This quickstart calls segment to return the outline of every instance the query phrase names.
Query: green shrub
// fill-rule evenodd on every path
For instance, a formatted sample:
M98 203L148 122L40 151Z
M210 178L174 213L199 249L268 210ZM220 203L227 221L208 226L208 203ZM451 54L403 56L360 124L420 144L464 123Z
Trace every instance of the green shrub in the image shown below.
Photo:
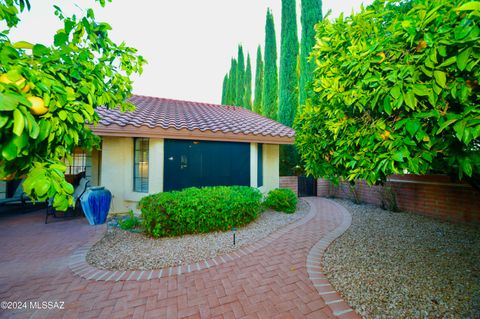
M264 203L265 206L275 210L284 212L289 214L294 213L296 209L297 199L296 195L292 190L288 189L274 189L268 193L267 197Z
M138 227L141 224L139 218L134 215L133 211L130 211L128 217L125 217L121 219L118 219L118 224L121 229L126 230L131 230Z
M159 193L142 198L139 204L142 212L143 221L147 235L154 237L176 236L185 234L204 233L215 231L224 231L247 224L257 218L262 208L261 202L262 196L258 189L244 186L214 186L216 187L190 188L178 191Z

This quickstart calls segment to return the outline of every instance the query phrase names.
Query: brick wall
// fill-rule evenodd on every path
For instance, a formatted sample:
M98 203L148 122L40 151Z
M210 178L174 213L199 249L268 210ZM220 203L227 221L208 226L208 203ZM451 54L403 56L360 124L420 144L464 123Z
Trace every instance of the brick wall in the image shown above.
M428 176L406 175L391 175L384 187L380 186L375 186L371 187L363 181L357 182L356 188L352 189L347 183L342 183L338 186L334 186L327 181L320 179L317 182L318 196L346 198L354 199L355 193L359 201L379 205L392 203L392 195L394 195L399 210L412 212L446 220L480 224L480 192L476 190L466 183L460 182L454 182L447 176L434 175Z
M280 176L280 180L279 185L280 188L288 188L292 190L298 197L298 183L297 176Z

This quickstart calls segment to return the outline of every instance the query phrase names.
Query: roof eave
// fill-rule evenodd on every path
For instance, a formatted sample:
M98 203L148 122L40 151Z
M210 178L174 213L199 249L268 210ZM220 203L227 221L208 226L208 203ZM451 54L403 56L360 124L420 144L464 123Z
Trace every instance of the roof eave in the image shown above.
M277 136L257 134L248 134L207 130L203 131L197 129L193 130L172 128L166 129L159 127L152 128L144 126L136 127L132 125L121 126L116 124L105 125L99 124L91 128L96 135L102 136L123 137L138 137L161 138L172 139L203 140L234 142L247 142L271 144L294 144L294 137L284 136Z

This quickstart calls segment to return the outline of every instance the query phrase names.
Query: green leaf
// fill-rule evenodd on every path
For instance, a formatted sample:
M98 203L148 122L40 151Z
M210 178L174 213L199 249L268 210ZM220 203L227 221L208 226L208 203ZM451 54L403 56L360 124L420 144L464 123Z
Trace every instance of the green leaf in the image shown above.
M395 153L394 154L392 157L393 160L399 162L403 162L404 155L402 151L399 151Z
M36 44L33 46L33 50L32 52L34 56L41 57L41 56L49 54L50 50L44 45L40 44Z
M462 141L465 129L465 121L462 120L462 121L456 123L453 127L457 137L460 141Z
M417 131L421 126L420 122L417 120L408 120L406 124L406 129L410 134L413 137Z
M457 119L453 118L455 119L451 119L446 121L442 123L436 133L437 134L441 133L446 127L457 121Z
M63 121L65 121L65 118L66 120L68 114L67 113L67 112L63 110L58 113L59 118Z
M16 145L12 142L10 142L3 148L2 149L2 155L6 160L10 161L16 158L17 154L17 149Z
M457 64L458 68L462 71L466 68L468 61L468 59L472 51L472 48L466 48L468 49L464 49L457 57Z
M442 71L434 71L434 76L436 81L440 87L444 88L446 84L446 73Z
M39 124L39 130L38 141L43 141L50 133L51 124L50 123L48 120L42 119Z
M398 99L401 95L401 91L399 86L395 86L390 90L390 94L391 94L393 98Z
M458 161L460 162L460 166L462 170L467 176L471 177L473 173L473 169L470 161L468 158Z
M41 179L43 180L38 180L35 184L35 193L40 197L44 197L42 196L46 195L50 188L50 183L48 179Z
M413 87L413 92L415 95L422 96L427 96L431 93L431 89L426 86L427 85L419 84L414 84Z
M19 41L14 44L13 45L14 48L19 49L31 49L33 48L33 44L30 43L25 41Z
M417 105L417 101L413 92L414 91L409 91L404 94L404 100L408 107L412 108L410 109L415 109L416 105Z
M438 66L440 68L448 66L453 64L457 61L457 57L455 56L451 56L453 57L450 57L443 62L443 63Z
M19 102L15 95L6 93L0 93L0 111L9 111L14 110L17 106Z
M480 10L480 2L476 1L472 2L470 2L463 5L453 10L458 11L471 11L476 10L476 11Z
M20 136L22 133L24 129L24 126L25 122L24 117L21 111L17 109L15 109L13 114L14 122L13 133L18 136Z
M9 118L5 116L2 116L0 113L0 128L4 127L7 122L8 122Z
M65 32L64 30L59 30L55 36L54 37L54 45L58 47L62 46L66 44L68 40L68 36Z
M392 113L392 109L390 101L390 96L387 95L384 99L383 107L384 107L385 112L389 115L393 114Z

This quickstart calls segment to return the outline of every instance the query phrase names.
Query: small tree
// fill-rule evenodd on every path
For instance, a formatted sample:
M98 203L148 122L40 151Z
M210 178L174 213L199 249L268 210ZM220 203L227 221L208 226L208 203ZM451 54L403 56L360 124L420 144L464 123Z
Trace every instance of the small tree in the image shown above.
M255 89L254 96L253 111L259 114L262 114L263 92L264 70L263 60L262 57L261 48L262 47L258 46L257 51L256 63L255 84Z
M265 39L265 51L264 55L265 63L264 67L263 98L262 115L276 120L278 111L278 80L277 57L276 39L273 15L269 9L266 16Z
M222 93L221 104L226 104L226 103L228 96L228 75L227 73L224 77L222 88Z
M247 58L247 62L245 74L245 89L243 106L251 111L252 107L252 73L250 56L248 53Z
M459 179L466 178L473 184L478 186L480 170L480 110L479 106L480 88L478 84L480 77L480 4L476 2L441 0L437 1L419 0L411 2L412 8L405 13L395 9L395 3L384 3L380 1L356 14L345 18L341 15L335 22L325 20L316 26L316 45L312 54L316 64L313 87L314 98L311 106L306 107L296 121L296 143L306 164L306 171L315 176L322 176L336 181L340 178L351 180L364 179L371 184L385 180L389 174L406 172L417 174L436 172L455 174Z
M236 94L235 105L245 107L244 105L245 91L245 62L244 57L243 48L240 44L238 47L237 67L236 76Z
M308 61L308 57L315 43L315 34L314 25L322 19L322 0L301 0L301 24L302 28L301 32L300 61L299 92L299 109L301 109L305 103L307 98L307 86L311 81L313 77L313 72L315 65L313 61Z
M18 12L30 7L28 0L8 0L0 3L0 19L7 24L8 29L0 34L0 136L0 179L6 180L26 176L23 186L25 191L32 199L43 200L53 197L53 206L60 210L64 210L73 203L71 195L73 191L73 186L64 180L66 167L62 160L66 158L70 160L73 149L78 146L88 150L98 143L98 139L91 132L90 125L94 125L100 120L95 110L98 106L115 107L132 110L134 106L126 101L131 94L133 84L129 76L133 73L141 73L144 59L136 54L136 50L122 43L118 45L111 40L108 33L111 28L107 23L100 23L95 20L93 9L88 9L84 17L65 17L59 7L55 6L55 14L63 23L63 27L54 36L54 43L51 47L40 44L31 44L24 41L12 43L8 37L8 32L19 23ZM99 0L100 4L105 5L105 0Z

